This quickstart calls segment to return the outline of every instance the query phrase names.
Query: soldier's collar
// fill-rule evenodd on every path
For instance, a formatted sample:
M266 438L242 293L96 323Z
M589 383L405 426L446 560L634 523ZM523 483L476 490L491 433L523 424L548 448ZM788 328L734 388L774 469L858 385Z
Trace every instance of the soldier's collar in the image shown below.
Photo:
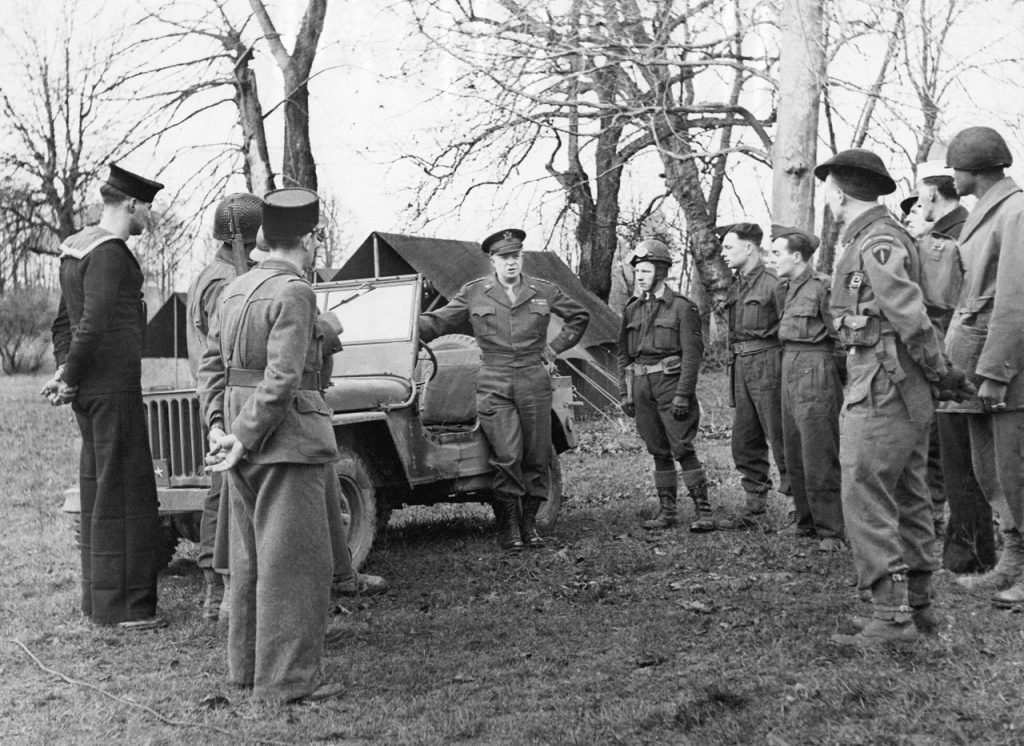
M942 216L934 223L930 232L946 235L949 235L951 229L957 225L965 222L969 213L962 205L958 205L954 209Z
M841 236L841 243L848 244L855 240L858 235L869 225L880 217L889 216L888 210L882 205L878 204L866 210L846 225Z

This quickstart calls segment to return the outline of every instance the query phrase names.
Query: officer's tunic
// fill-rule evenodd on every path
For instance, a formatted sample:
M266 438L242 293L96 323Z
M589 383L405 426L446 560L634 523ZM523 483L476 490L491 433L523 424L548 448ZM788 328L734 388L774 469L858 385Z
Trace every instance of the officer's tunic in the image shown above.
M779 327L779 337L783 344L782 369L782 420L786 463L794 500L798 530L822 538L842 538L843 532L839 454L839 410L842 397L842 389L834 356L834 331L829 307L831 277L815 272L809 265L800 276L790 279L782 318Z
M1024 191L1008 176L996 184L978 200L962 230L960 240L966 266L963 294L946 337L947 352L953 364L965 372L977 386L986 378L1007 384L1006 411L987 414L976 397L957 410L967 411L975 472L989 501L998 512L1020 530L1024 530L1024 479L1020 473L1024 448L1024 334L1024 293L1021 289L1024 264Z
M476 396L478 417L493 452L490 462L495 471L492 483L494 493L513 498L547 499L548 491L548 469L551 452L551 416L552 388L549 374L542 361L551 313L564 321L562 330L549 344L557 354L573 346L582 336L589 321L589 314L583 307L551 282L523 274L514 301L510 300L501 284L494 275L470 282L463 286L445 307L419 316L419 338L426 343L443 334L462 330L469 324L481 349L482 366L478 375Z
M72 404L82 435L80 470L82 598L82 612L97 623L110 624L155 616L157 601L158 500L141 393L141 353L146 319L141 290L144 276L138 262L123 240L94 225L68 238L62 245L60 270L61 298L52 333L56 363L64 366L63 380L79 389Z
M755 514L765 511L765 496L772 488L768 457L770 444L780 476L779 492L790 494L790 489L784 453L781 416L781 346L778 339L778 328L785 302L785 288L774 273L763 264L759 265L745 275L737 276L727 292L726 302L730 347L733 357L732 392L735 405L732 436L732 453L735 465L742 475L741 483L747 495L747 511Z
M930 502L924 482L928 431L934 405L930 385L945 369L936 333L926 313L923 296L916 280L918 269L912 239L881 204L862 213L844 228L841 253L833 278L831 309L842 343L848 347L847 367L848 377L840 424L843 509L847 536L852 549L860 587L866 590L888 575L910 573L911 606L926 606L929 598L914 598L923 586L915 582L915 576L926 577L938 567L933 548L935 538Z
M696 396L696 385L703 352L703 340L699 311L692 301L663 284L660 291L649 295L647 299L635 296L629 299L624 309L618 348L620 398L627 395L627 376L632 376L632 392L637 428L650 454L658 461L678 460L685 474L702 470L702 465L692 444L700 423L700 408ZM672 399L677 396L683 397L689 404L687 415L680 421L672 416ZM655 371L635 376L631 365L653 366L667 361L672 372Z
M223 422L247 449L242 461L228 472L231 485L231 604L228 645L230 675L233 683L252 687L255 697L288 701L306 696L318 687L332 571L325 478L327 465L338 458L329 409L318 386L323 356L323 336L317 329L316 297L309 284L290 263L270 258L227 286L210 331L210 342L200 368L200 394L210 426Z

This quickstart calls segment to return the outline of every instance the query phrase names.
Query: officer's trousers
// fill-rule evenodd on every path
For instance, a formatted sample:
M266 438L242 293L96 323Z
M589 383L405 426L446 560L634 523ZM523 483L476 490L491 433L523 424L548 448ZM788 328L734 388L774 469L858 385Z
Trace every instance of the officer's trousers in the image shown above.
M79 396L73 403L82 438L80 469L80 539L82 578L81 611L98 624L109 624L154 617L157 605L157 550L159 539L158 499L141 392Z
M476 395L477 411L482 429L492 449L491 465L495 471L491 485L496 494L514 498L528 497L541 500L547 499L551 441L552 384L547 369L540 363L524 367L482 365L478 375Z
M684 419L676 420L671 413L673 399L679 379L678 375L666 375L662 371L634 377L633 392L637 429L649 452L656 460L677 460L684 471L703 469L692 442L698 433L700 419L700 407L695 394L689 398L689 409Z
M869 589L880 579L893 574L934 572L939 567L934 550L935 537L930 498L925 483L928 432L933 408L930 386L901 345L897 359L907 377L897 386L880 367L873 348L857 348L848 358L849 379L840 422L840 461L842 468L842 501L847 535L852 551L860 589Z
M1009 411L996 414L983 413L966 415L970 434L973 465L981 487L993 510L999 514L1002 530L1013 528L1024 531L1024 411Z
M782 360L782 419L786 465L794 501L798 529L815 534L820 538L843 538L843 524L839 454L839 411L841 403L841 386L831 349L785 349Z
M229 483L220 472L213 474L210 487L205 498L200 526L200 549L196 564L203 569L211 569L226 574L229 568L230 500L228 496Z
M791 493L784 452L781 407L781 346L749 354L739 355L734 359L733 384L733 396L735 403L732 436L732 454L735 466L742 476L741 483L747 495L747 510L756 513L764 512L765 496L773 487L769 472L769 444L780 475L779 491L786 495Z
M945 489L948 495L949 519L943 554L943 567L955 573L979 573L991 568L996 562L993 526L993 512L978 481L972 461L970 430L967 415L939 410L936 414L940 442Z
M257 698L284 702L307 696L320 684L320 672L329 602L331 571L331 551L328 527L324 465L283 463L263 465L244 461L229 471L231 508L231 614L229 618L228 655L231 682L251 688Z

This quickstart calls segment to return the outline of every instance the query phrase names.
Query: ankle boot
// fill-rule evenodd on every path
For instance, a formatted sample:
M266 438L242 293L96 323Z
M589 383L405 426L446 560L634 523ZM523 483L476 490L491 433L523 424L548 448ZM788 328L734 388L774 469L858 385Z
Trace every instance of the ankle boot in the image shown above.
M211 568L204 568L203 573L206 585L205 588L205 595L202 612L203 619L214 621L218 619L220 609L224 596L224 586L222 576L216 572Z
M1017 528L1003 532L1003 547L1000 553L996 566L986 573L979 575L963 575L956 578L955 583L969 590L993 591L1000 591L1008 589L1021 579L1024 568L1024 537Z
M832 636L832 641L842 645L853 645L861 647L871 647L889 643L912 643L918 639L918 631L908 599L908 579L906 574L892 574L877 581L872 587L872 599L873 611L872 618L854 635L837 634Z
M536 516L542 502L539 498L527 497L523 499L523 514L521 528L521 539L526 548L541 548L545 547L545 542L536 530Z
M932 633L941 626L941 621L932 604L934 596L932 584L932 573L925 571L908 572L907 585L907 597L911 612L912 620L918 632L925 633ZM851 616L850 621L857 630L864 630L871 622L874 617L864 616Z
M711 532L717 530L717 525L714 518L708 495L708 486L703 469L697 469L682 472L682 478L695 507L695 519L690 525L690 532L697 533Z
M501 508L498 513L499 525L499 539L501 547L506 550L515 551L521 550L524 545L520 536L521 512L519 498L512 496L502 495L495 499L500 502Z
M220 606L218 617L218 621L225 623L229 621L232 606L230 592L230 574L221 574L224 590L224 596Z
M655 530L672 528L676 524L678 483L675 468L671 470L655 470L654 479L659 501L659 512L654 518L643 523L644 529Z

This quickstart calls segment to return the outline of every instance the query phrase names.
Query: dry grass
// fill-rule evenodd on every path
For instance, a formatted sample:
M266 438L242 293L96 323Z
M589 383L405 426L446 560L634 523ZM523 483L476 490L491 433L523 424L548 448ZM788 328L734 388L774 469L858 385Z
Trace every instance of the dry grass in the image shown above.
M0 403L0 513L7 524L0 551L0 623L3 638L21 640L48 665L182 722L212 725L232 734L162 723L151 715L43 673L13 643L0 643L0 742L7 744L160 744L277 741L290 743L463 744L1012 744L1021 743L1022 616L992 609L938 578L947 627L912 651L844 652L827 641L859 603L847 582L852 573L849 556L819 557L811 545L768 534L647 535L638 528L639 514L653 507L649 460L632 432L596 422L583 426L582 448L563 460L569 499L548 550L507 557L496 552L487 509L475 506L443 506L399 512L367 568L390 578L394 592L355 603L343 620L351 635L327 662L328 673L350 686L346 697L322 704L286 708L255 705L225 686L224 631L200 623L201 580L184 545L171 572L160 576L161 611L172 624L161 632L130 635L87 625L77 615L77 570L69 522L58 510L61 490L74 482L76 429L68 410L52 410L34 396L40 379L5 378ZM704 396L706 433L700 444L721 510L738 507L741 493L728 456L728 411L712 396ZM201 701L220 693L229 705L209 710ZM785 505L775 502L774 522L784 524ZM708 376L704 387L721 386L720 376Z

